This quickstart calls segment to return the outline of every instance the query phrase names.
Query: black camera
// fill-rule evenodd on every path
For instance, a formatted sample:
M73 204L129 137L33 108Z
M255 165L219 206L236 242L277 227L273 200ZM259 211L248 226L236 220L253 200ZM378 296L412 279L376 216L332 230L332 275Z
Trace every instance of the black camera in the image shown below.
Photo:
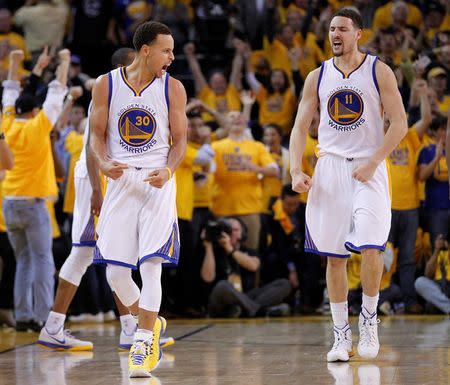
M219 219L217 220L212 220L208 221L205 230L205 239L210 242L216 242L222 237L222 233L227 233L225 234L231 235L232 230L230 225L226 219Z

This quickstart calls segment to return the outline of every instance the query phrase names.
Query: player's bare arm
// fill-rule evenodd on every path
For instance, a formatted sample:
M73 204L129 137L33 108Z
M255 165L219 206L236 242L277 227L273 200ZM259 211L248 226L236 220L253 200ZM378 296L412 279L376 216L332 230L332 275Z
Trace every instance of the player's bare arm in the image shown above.
M119 178L123 173L124 169L129 167L125 164L109 159L106 149L106 132L107 128L109 107L108 104L108 80L106 75L103 75L97 79L92 92L92 106L90 122L91 135L90 140L90 147L98 162L100 170L107 176L113 179Z
M305 81L302 97L300 101L294 125L291 133L290 142L290 170L292 178L292 187L295 192L305 192L309 190L312 184L312 179L301 170L302 159L309 128L313 119L315 110L317 110L319 103L317 92L318 79L320 70L319 68L309 73Z
M91 149L90 142L91 131L89 131L86 146L86 165L90 183L92 188L91 205L91 213L97 216L99 216L101 208L103 201L103 195L102 195L100 179L99 168L97 160Z
M171 78L169 80L169 97L170 101L169 116L169 121L172 143L168 156L168 163L166 168L153 171L149 175L144 181L155 187L160 188L169 180L182 161L186 152L187 140L187 127L186 106L187 98L185 89L181 82L175 79Z
M408 129L407 124L407 120L401 96L397 86L396 78L392 70L385 64L381 62L377 62L376 67L376 74L379 86L380 96L381 102L390 122L389 128L386 134L382 145L368 161L362 164L354 170L353 177L360 182L367 182L372 178L378 165L394 150L406 134Z

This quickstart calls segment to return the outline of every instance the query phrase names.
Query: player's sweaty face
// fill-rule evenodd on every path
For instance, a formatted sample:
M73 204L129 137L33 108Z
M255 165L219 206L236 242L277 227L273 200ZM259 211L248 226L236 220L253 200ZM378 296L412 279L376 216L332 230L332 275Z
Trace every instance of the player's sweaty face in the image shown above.
M156 76L159 77L163 76L169 66L170 66L174 59L173 48L174 50L174 41L171 35L159 34L152 44L147 47L149 47L147 59L147 65L151 72L155 73Z
M329 38L332 50L334 56L340 56L353 50L360 35L361 31L355 28L351 19L346 17L337 16L332 19L330 24L329 33Z

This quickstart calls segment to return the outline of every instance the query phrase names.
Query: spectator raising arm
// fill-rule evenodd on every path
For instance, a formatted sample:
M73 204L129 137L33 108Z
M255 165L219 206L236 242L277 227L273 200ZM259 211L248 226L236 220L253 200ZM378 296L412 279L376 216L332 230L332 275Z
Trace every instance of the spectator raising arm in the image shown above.
M57 122L55 127L56 131L61 132L68 124L71 111L75 101L82 96L83 92L83 88L80 86L70 87L68 95L64 104L62 112Z
M60 62L56 70L56 79L49 84L46 98L43 107L43 111L48 120L54 125L62 113L63 107L63 101L67 91L67 82L70 63L70 51L67 49L63 49L58 54Z
M9 61L9 67L7 80L3 82L3 88L2 103L3 111L1 127L1 132L6 133L10 127L15 117L15 103L20 94L20 83L18 80L18 70L24 57L24 54L22 50L14 50L10 52Z
M194 79L195 88L196 94L199 94L203 88L207 86L207 82L204 76L199 63L195 55L195 45L192 43L187 43L184 47L184 52L191 71L193 75Z
M412 89L419 95L420 105L420 120L415 123L415 129L421 141L432 120L431 107L430 102L428 96L428 89L427 82L422 79L414 81Z

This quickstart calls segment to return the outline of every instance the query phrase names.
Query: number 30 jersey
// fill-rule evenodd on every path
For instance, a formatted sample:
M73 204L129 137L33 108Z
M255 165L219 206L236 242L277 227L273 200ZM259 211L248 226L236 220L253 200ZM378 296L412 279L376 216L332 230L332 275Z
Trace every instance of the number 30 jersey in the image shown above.
M384 120L375 69L378 57L366 54L358 67L350 73L346 73L337 66L332 58L322 63L317 88L320 105L320 121L318 133L318 140L319 156L328 153L348 158L357 158L370 157L382 145L384 137Z
M169 114L169 96L168 92L169 80L169 73L164 74L161 78L156 78L140 90L135 90L127 80L125 67L121 67L108 73L109 89L109 112L107 136L107 150L110 158L133 167L152 168L161 168L166 167L170 143Z

